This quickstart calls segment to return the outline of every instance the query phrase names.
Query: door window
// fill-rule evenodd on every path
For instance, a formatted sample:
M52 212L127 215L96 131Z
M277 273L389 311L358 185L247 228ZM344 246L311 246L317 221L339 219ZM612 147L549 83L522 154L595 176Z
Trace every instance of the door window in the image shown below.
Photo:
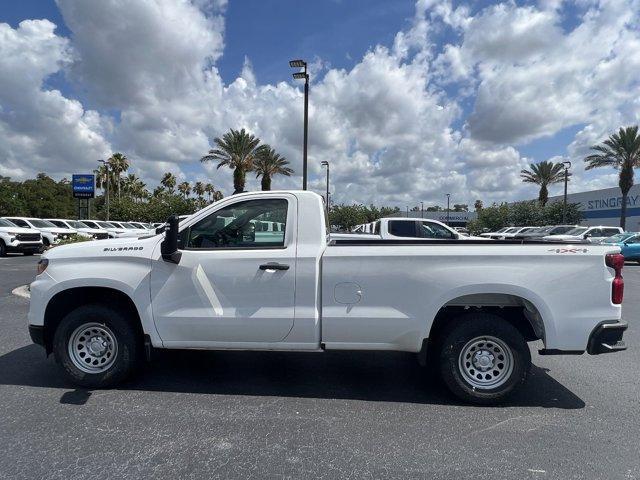
M609 237L613 235L618 234L620 233L618 229L612 228L606 228L602 230L603 232L602 236L607 237Z
M391 220L389 223L389 234L400 237L416 237L417 235L414 221L395 220Z
M627 244L640 244L640 236L634 236L636 237L632 237L624 242Z
M188 249L246 248L284 247L285 241L288 202L284 199L262 199L238 202L218 210L190 227L182 231L181 236L182 244Z
M451 231L439 224L430 222L418 222L418 238L443 239L453 239L454 235Z

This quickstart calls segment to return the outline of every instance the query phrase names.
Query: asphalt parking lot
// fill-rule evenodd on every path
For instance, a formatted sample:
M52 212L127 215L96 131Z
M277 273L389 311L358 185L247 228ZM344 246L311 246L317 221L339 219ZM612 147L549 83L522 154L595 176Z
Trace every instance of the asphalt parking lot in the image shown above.
M26 326L28 300L11 294L12 289L33 279L37 257L14 256L0 259L0 478L420 478L615 479L640 478L640 355L638 325L640 313L640 266L628 263L624 270L625 284L624 318L631 324L625 337L630 349L615 355L551 357L533 356L534 366L528 385L502 407L474 407L460 404L437 382L428 379L412 355L399 353L351 353L161 352L143 374L120 389L97 391L79 390L63 381L52 358L46 359L41 348L30 343Z

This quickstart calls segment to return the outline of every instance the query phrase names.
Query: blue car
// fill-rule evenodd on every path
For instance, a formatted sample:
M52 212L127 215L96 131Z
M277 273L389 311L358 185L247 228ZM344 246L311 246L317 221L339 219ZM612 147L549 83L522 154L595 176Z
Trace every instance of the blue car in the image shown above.
M636 261L640 264L640 233L635 233L622 233L611 237L602 242L604 244L611 244L619 246L622 254L625 258L625 260Z

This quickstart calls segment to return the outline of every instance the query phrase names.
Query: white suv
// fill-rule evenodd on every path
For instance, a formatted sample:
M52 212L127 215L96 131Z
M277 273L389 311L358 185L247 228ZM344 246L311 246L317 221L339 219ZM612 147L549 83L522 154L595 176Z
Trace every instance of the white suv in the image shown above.
M66 228L61 228L47 221L35 218L27 217L2 217L18 226L27 229L32 229L40 232L42 236L43 247L48 247L58 243L59 239L68 237L75 232L73 230Z
M0 257L4 256L9 252L17 252L26 255L31 255L40 251L43 245L42 241L42 237L40 233L32 229L20 228L10 221L5 219L0 218Z
M95 239L108 239L109 235L107 231L102 229L91 228L80 221L63 219L46 219L50 222L57 226L69 228L76 230L79 235L86 237L91 237Z
M546 236L541 240L552 242L563 242L572 241L581 242L598 243L607 238L620 233L624 233L622 227L600 226L583 226L572 229L561 235L554 235Z

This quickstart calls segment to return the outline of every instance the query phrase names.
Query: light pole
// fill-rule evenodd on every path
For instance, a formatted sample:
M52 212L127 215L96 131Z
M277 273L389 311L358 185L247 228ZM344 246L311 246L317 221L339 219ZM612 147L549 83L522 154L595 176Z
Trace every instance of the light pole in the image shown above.
M421 218L424 218L424 203L423 201L419 202L421 203Z
M109 165L108 161L103 160L99 159L98 161L99 163L103 163L105 166L106 172L105 195L106 216L105 220L109 222Z
M406 209L406 215L408 219L409 217L409 207L407 204Z
M447 216L446 214L447 221L447 225L451 224L450 223L450 219L449 215L450 209L450 193L448 193L446 194L447 198Z
M326 199L326 205L327 215L328 217L330 209L329 190L330 170L330 166L328 161L322 161L321 164L322 166L326 166L326 196L325 201Z
M569 174L568 171L571 167L571 161L563 161L564 169L564 189L563 212L563 224L566 224L567 196L568 186L568 178Z
M308 107L309 85L309 75L307 72L307 63L303 60L297 59L299 60L291 60L289 63L290 67L295 68L304 68L304 72L297 72L292 75L294 79L305 79L304 90L304 119L303 154L303 190L307 190L307 156L308 134Z

